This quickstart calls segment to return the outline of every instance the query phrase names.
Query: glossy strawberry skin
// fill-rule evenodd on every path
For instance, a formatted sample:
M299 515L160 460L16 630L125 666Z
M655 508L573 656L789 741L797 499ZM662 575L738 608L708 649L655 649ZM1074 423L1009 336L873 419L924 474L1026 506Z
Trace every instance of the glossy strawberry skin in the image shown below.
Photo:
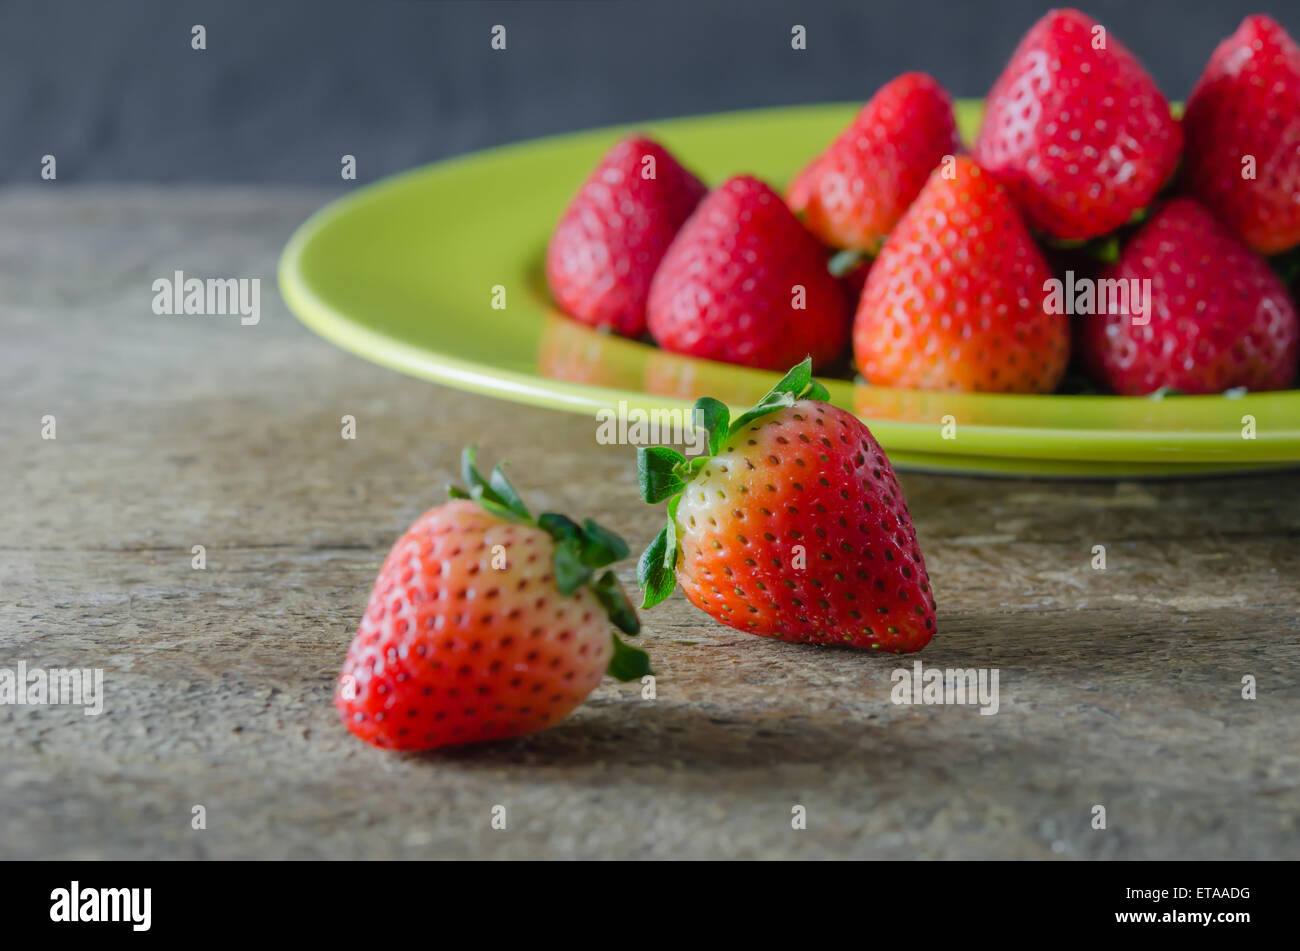
M848 333L848 312L843 290L828 270L823 249L768 186L749 176L733 177L709 195L677 234L651 284L648 314L649 331L661 348L682 354L764 369L782 369L811 354L816 367L833 361L844 348ZM795 288L803 288L802 301Z
M1218 45L1189 99L1183 123L1187 140L1183 177L1186 189L1212 211L1228 228L1260 254L1274 254L1300 244L1300 49L1280 25L1264 15L1246 17L1237 31ZM1244 177L1246 156L1254 157L1255 178Z
M875 252L944 156L957 153L960 143L949 95L936 80L924 73L907 73L886 84L866 104L853 121L791 184L786 195L789 206L799 215L808 229L828 246Z
M749 633L796 642L855 646L898 652L919 651L935 633L935 603L908 509L891 465L865 425L851 414L820 401L800 400L792 406L758 418L734 433L683 492L676 511L677 579L689 601L722 623Z
M938 168L877 257L864 286L854 325L855 358L861 374L874 385L917 389L1031 393L1050 393L1060 381L1069 359L1069 329L1066 317L1045 312L1045 284L1051 272L1004 189L969 157L958 157L951 178Z
M1296 310L1283 284L1264 261L1248 249L1191 198L1180 198L1169 203L1147 222L1124 249L1119 260L1100 274L1102 280L1150 280L1151 303L1149 323L1136 326L1130 316L1115 314L1081 317L1081 354L1088 369L1100 383L1123 395L1144 395L1165 386L1190 394L1218 393L1241 385L1255 391L1287 388L1295 379L1298 327Z
M1168 102L1132 54L1084 14L1069 9L1050 11L1025 35L987 98L983 123L972 153L980 164L998 177L1019 205L1030 226L1056 239L1084 240L1114 231L1147 206L1175 170L1182 146L1182 129L1170 114ZM1104 50L1093 47L1104 36Z
M457 500L424 513L396 543L384 563L344 665L334 703L350 732L373 745L400 750L422 750L453 744L492 740L535 732L563 720L601 682L613 651L609 619L589 589L563 598L552 580L554 541L544 530L498 518L469 500Z
M706 193L706 187L658 144L646 138L636 137L619 142L600 162L564 212L547 248L546 271L551 294L564 312L580 322L630 336L644 333L646 304L651 280L674 235ZM654 177L648 178L649 159L653 159Z

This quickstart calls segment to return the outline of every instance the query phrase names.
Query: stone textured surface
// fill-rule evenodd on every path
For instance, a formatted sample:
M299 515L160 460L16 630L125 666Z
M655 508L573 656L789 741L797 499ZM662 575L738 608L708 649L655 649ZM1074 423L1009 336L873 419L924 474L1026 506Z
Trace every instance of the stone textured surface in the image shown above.
M477 442L486 460L508 454L534 506L589 514L641 543L657 529L657 513L637 501L628 451L595 445L592 420L500 403L399 376L332 348L297 325L274 292L274 264L286 236L326 195L291 191L86 190L55 186L0 192L0 665L105 667L106 707L98 718L69 707L0 707L0 857L1274 857L1300 857L1300 474L1197 481L1048 483L901 474L938 595L940 635L920 657L927 666L999 668L1001 711L891 705L890 671L913 660L770 643L717 626L676 596L649 617L645 639L660 675L657 701L610 681L558 729L494 746L406 758L368 749L340 728L330 703L333 680L387 545L421 510L441 500L463 443ZM153 316L150 282L175 270L263 278L262 322ZM357 417L357 441L340 439L341 415ZM508 830L489 828L493 805L508 807ZM1092 545L1107 545L1107 571L1090 568ZM57 416L57 440L39 438L43 415ZM192 805L207 807L207 830L190 829ZM1107 807L1107 830L1090 829L1092 805ZM1241 677L1258 678L1258 700L1241 699ZM791 830L792 805L807 807L807 830ZM194 544L207 546L207 570L190 568Z

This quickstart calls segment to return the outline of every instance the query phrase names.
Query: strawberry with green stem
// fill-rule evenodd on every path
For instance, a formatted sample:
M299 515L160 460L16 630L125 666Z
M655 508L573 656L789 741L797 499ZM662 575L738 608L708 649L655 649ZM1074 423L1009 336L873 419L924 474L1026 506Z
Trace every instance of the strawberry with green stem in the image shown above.
M709 434L708 452L690 460L668 446L637 450L641 496L651 504L667 501L667 524L638 560L638 580L644 590L643 609L659 604L680 584L688 600L720 622L747 632L788 641L865 647L902 653L922 649L935 633L935 601L906 502L891 465L867 427L857 417L826 402L828 391L811 377L811 359L803 360L751 409L732 421L727 406L706 396L695 402L695 417Z
M610 625L632 636L639 632L638 617L609 566L629 554L623 539L589 519L580 524L553 512L534 519L498 465L486 480L475 467L473 450L465 450L461 466L468 490L451 488L452 501L423 514L394 545L378 575L368 605L344 663L334 703L350 731L375 746L404 750L421 750L532 733L557 723L584 701L606 673L624 682L650 673L647 654L622 643Z

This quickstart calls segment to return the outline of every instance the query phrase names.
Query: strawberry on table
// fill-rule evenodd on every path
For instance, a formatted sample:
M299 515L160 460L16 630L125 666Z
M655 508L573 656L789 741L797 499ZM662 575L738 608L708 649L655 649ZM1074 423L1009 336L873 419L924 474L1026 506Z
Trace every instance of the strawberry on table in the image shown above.
M694 406L709 434L708 453L688 460L668 446L637 450L642 497L651 504L667 501L667 525L640 557L638 572L646 609L665 599L679 583L688 599L719 622L749 633L788 641L873 648L901 653L921 650L935 634L935 602L908 509L890 463L866 426L857 417L826 402L826 390L811 378L811 359L793 368L755 407L732 421L724 404L704 396Z
M848 305L839 282L828 270L823 248L768 186L754 177L741 176L730 179L707 196L677 234L651 284L647 324L654 339L662 348L682 354L764 369L782 369L810 353L817 368L831 362L842 352L848 337Z
M1081 317L1080 347L1084 363L1098 382L1122 395L1143 395L1164 387L1190 394L1218 393L1237 386L1257 390L1284 389L1295 379L1299 330L1296 309L1284 285L1271 268L1189 197L1170 202L1137 232L1116 263L1101 273L1101 280L1150 281L1149 323L1135 323L1129 315L1113 314Z
M1219 44L1190 96L1183 122L1187 141L1184 169L1185 187L1255 251L1271 255L1300 244L1300 48L1279 24L1265 15L1247 16L1236 32Z
M877 91L847 128L795 178L788 189L787 201L805 224L825 245L874 254L944 156L957 153L960 143L949 95L936 80L924 73L914 72L897 77Z
M649 674L647 655L622 643L610 626L636 635L639 620L608 565L627 555L624 540L588 519L581 525L552 512L533 519L499 466L484 480L467 449L462 468L469 491L451 490L455 500L426 512L399 539L383 564L341 674L334 702L349 731L373 745L402 750L421 750L532 733L556 724L582 703L607 673L623 681Z
M565 313L587 325L608 328L623 335L638 336L644 332L646 303L651 279L674 235L706 193L706 187L659 144L647 138L633 137L617 143L596 167L563 214L547 248L546 273L552 295Z
M1157 85L1130 52L1093 20L1076 10L1051 10L1026 33L987 98L983 122L973 153L978 162L1002 181L1020 206L1031 226L1053 238L1074 241L1100 236L1118 228L1149 203L1174 172L1182 145L1182 133Z
M1069 330L1067 317L1045 311L1045 285L1052 274L1005 190L969 157L957 157L951 176L938 168L886 243L867 277L854 324L855 358L864 379L875 385L933 390L1048 393L1060 382L1069 358Z

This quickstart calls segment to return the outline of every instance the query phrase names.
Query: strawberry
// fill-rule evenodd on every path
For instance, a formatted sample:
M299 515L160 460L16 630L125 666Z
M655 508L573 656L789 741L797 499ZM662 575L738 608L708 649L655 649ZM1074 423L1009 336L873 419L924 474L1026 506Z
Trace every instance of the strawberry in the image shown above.
M1182 144L1182 132L1160 90L1132 54L1083 13L1068 9L1050 11L1026 33L987 98L983 123L973 153L979 164L997 176L1018 202L1031 226L1058 240L1086 240L1116 229L1149 204L1174 171Z
M658 144L646 138L636 137L618 142L600 162L564 212L547 248L546 275L554 299L569 316L588 325L608 328L628 336L644 334L646 301L652 277L673 237L706 193L706 187Z
M1251 248L1263 254L1276 254L1300 243L1300 49L1282 27L1265 15L1248 16L1235 33L1219 44L1190 96L1183 122L1187 140L1184 174L1185 187Z
M667 524L640 558L637 575L645 593L643 608L666 599L679 582L688 600L720 622L746 632L787 641L867 647L903 653L922 649L935 634L934 599L903 494L887 458L866 426L853 415L826 403L826 389L812 380L810 358L797 365L752 409L732 422L724 404L704 396L694 409L709 435L708 453L689 460L668 446L637 451L642 498L651 503L667 500Z
M651 284L648 312L648 330L662 348L678 353L765 369L780 369L810 353L817 367L833 361L842 350L848 337L848 306L838 282L828 271L822 247L801 225L781 199L765 184L750 176L733 177L708 195L677 234Z
M623 539L587 519L581 526L553 512L534 520L498 466L486 481L474 467L472 451L466 451L462 466L469 493L453 488L454 500L422 515L394 545L381 569L343 668L335 704L349 731L373 745L402 750L418 750L527 734L556 724L580 704L607 672L623 681L649 673L646 654L623 644L610 630L610 622L628 634L638 633L638 619L611 570L595 572L628 554Z
M924 73L907 73L886 84L867 102L850 125L794 179L787 192L787 203L820 240L830 246L874 253L945 155L957 153L960 143L949 95L936 80Z
M1141 395L1166 387L1190 394L1220 392L1238 386L1260 391L1287 388L1295 377L1299 329L1296 310L1285 287L1266 262L1241 243L1191 198L1179 198L1165 206L1135 234L1116 263L1101 273L1100 280L1150 281L1150 305L1143 319L1116 312L1083 317L1080 345L1084 362L1097 381L1123 395ZM1142 289L1141 282L1128 287Z
M1045 312L1045 284L1052 275L1005 190L970 158L958 157L949 176L944 168L937 169L885 245L868 276L858 308L854 330L855 357L862 376L874 385L924 389L1036 393L1050 392L1062 378L1069 356L1068 318Z

